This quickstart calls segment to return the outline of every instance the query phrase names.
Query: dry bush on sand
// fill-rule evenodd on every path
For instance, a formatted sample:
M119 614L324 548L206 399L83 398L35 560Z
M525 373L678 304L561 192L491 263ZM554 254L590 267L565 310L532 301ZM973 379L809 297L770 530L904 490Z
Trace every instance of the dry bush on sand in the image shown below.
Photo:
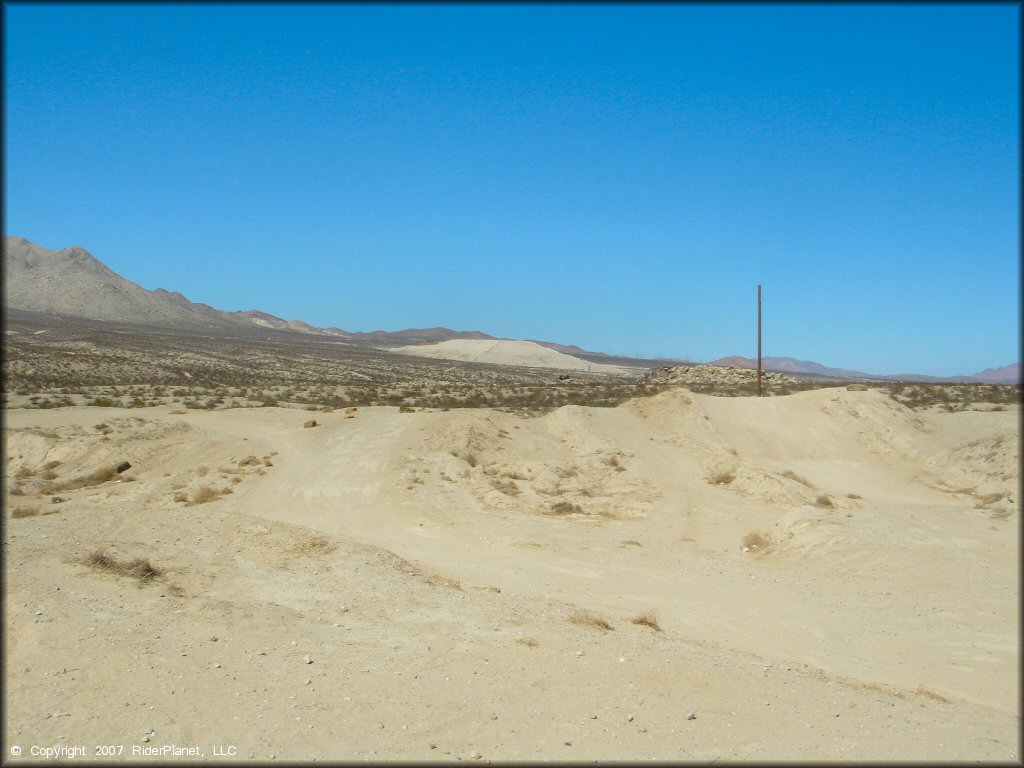
M44 495L51 495L60 491L73 490L101 484L116 477L118 473L114 467L108 467L95 470L87 475L77 477L67 481L57 483L49 482L40 487L40 493Z
M815 505L821 508L833 508L834 504L830 497L825 494L820 494L815 500Z
M22 518L34 516L39 514L39 506L33 507L17 507L12 512L12 518Z
M782 476L800 483L809 488L815 488L809 481L793 472L792 470L787 470L781 473Z
M593 626L605 631L609 631L614 629L613 625L602 617L585 610L577 609L570 614L569 619L572 623L585 626Z
M742 547L744 551L752 551L756 550L760 552L765 551L770 545L770 540L759 532L751 532L744 536L742 540Z
M537 640L531 637L521 636L515 639L516 643L530 647L537 647L539 644Z
M109 554L102 552L94 552L84 559L84 563L92 568L137 579L141 583L145 583L161 576L162 572L150 564L147 559L137 558L130 561L119 561Z
M649 610L631 619L632 623L637 625L646 626L660 632L661 628L657 621L656 615L653 610Z
M514 481L503 479L493 479L491 482L492 487L506 495L513 496L520 496L521 490Z
M734 470L726 470L713 473L708 479L708 484L723 485L732 482L735 478L735 474Z
M191 499L188 504L192 506L213 501L219 498L224 492L207 485L202 486L193 493Z
M551 515L567 515L577 513L582 513L583 509L577 504L569 502L561 501L553 504L544 514Z

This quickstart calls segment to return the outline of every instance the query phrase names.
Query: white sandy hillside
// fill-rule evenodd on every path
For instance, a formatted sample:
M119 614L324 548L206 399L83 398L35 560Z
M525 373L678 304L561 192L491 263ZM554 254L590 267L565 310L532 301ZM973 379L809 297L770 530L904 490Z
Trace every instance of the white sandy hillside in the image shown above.
M596 364L553 350L530 341L502 340L453 339L434 344L402 346L390 351L424 357L493 364L613 373L629 370L614 366Z

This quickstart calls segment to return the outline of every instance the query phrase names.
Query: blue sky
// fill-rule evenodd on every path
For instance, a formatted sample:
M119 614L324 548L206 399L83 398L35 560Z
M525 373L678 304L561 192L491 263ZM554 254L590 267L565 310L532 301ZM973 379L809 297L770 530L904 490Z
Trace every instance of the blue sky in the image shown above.
M756 355L756 285L764 284L764 352L879 373L961 374L1019 360L1019 5L309 5L37 5L5 4L5 230L53 249L81 244L112 269L150 289L164 287L225 310L256 309L346 331L441 326L577 344L590 350L707 361L728 354Z

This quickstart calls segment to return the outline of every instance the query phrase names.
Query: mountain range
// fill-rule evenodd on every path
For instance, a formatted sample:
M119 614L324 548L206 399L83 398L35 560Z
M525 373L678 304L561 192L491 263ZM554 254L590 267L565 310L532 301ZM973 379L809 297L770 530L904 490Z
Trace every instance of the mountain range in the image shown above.
M479 331L456 331L441 327L393 331L349 332L335 327L319 328L297 319L288 320L257 310L227 311L191 301L180 293L163 289L148 290L114 272L79 245L52 252L21 237L6 236L4 240L4 308L15 310L170 329L249 334L260 329L317 335L388 347L435 343L452 339L500 339ZM763 357L764 369L805 376L932 382L1021 383L1022 374L1020 362L972 374L945 378L913 374L877 375L785 357ZM530 340L554 350L593 362L615 365L694 365L691 361L672 359L638 359L584 350L577 346L537 340ZM711 365L757 368L755 359L731 355L712 361Z

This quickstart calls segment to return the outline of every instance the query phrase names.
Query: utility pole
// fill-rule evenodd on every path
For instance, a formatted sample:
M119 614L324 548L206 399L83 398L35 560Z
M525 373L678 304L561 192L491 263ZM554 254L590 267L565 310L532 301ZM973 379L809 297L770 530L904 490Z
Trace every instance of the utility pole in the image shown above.
M758 397L762 397L762 360L761 317L762 295L762 286L758 283L758 333L757 352L758 356L757 367L757 391Z

